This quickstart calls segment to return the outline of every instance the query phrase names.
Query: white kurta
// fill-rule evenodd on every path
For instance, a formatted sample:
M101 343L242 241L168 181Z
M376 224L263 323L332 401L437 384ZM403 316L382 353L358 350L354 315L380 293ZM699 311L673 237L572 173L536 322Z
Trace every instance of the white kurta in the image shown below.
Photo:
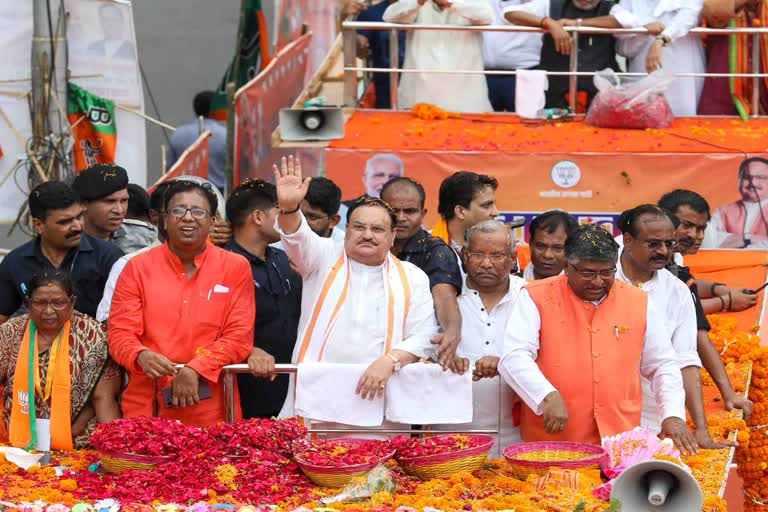
M386 309L383 274L380 266L368 266L350 260L350 275L346 298L341 307L321 360L334 363L370 363L384 354L386 323ZM302 310L298 331L300 340L305 331L315 304L321 292L327 270L335 263L343 249L342 245L329 238L321 238L311 230L302 214L300 228L293 234L286 234L275 224L282 239L284 250L303 278ZM428 277L418 267L403 261L411 294L405 324L403 341L392 346L420 357L430 357L435 351L429 339L438 332ZM292 375L287 397L280 416L294 416L294 377ZM297 362L299 346L297 342L292 361Z
M511 275L508 292L491 311L486 311L478 291L468 288L465 280L462 292L457 301L461 312L462 322L461 341L457 349L457 355L470 359L470 370L474 367L476 361L485 356L495 356L500 358L503 354L504 334L511 311L520 291L525 284L525 280ZM504 447L521 441L519 427L514 426L512 416L512 402L515 396L513 390L497 377L473 382L473 421L466 429L500 430L491 452L492 456L501 456L501 451ZM444 426L448 428L455 429L455 426Z
M697 327L695 307L690 289L679 279L667 270L663 269L654 273L653 278L639 286L648 296L648 300L654 305L655 309L663 314L663 323L667 334L677 355L679 369L691 366L701 367L701 363L697 349ZM641 426L657 431L660 430L661 419L659 416L655 398L651 389L651 382L644 376L641 380L643 399ZM630 285L635 285L624 275L620 260L617 264L616 278Z
M512 32L483 32L483 54L486 69L502 69L506 70L529 69L539 65L542 45L542 35L538 33ZM505 10L511 6L521 4L522 0L491 0L490 4L494 12L493 23L499 25L507 23L504 17Z
M662 35L670 37L671 42L662 49L662 67L672 73L704 73L706 65L705 56L700 36L687 33L693 28L698 26L701 9L703 4L702 0L620 0L620 5L633 14L637 20L632 26L637 28L654 21L659 21L665 25ZM676 77L664 94L676 116L694 116L696 112L704 81L704 77ZM629 72L646 73L645 58L649 48L655 37L648 35L617 35L618 43L617 51L628 58Z
M401 109L409 109L413 104L422 102L431 103L449 111L468 112L488 112L492 110L488 97L486 80L483 74L471 75L423 73L402 73L398 90L398 102ZM407 33L404 69L483 70L483 37L481 32L415 30ZM395 23L409 23L445 25L486 25L492 22L493 12L487 0L453 0L451 7L441 10L430 0L420 7L417 0L398 0L387 8L383 15L384 21Z
M505 334L504 355L499 364L499 373L531 410L540 416L543 412L541 403L549 393L556 390L539 369L536 363L540 342L541 317L538 308L524 288L520 293L508 321ZM685 399L682 378L675 353L667 337L662 314L649 301L646 313L646 329L639 371L640 375L650 380L656 402L663 418L676 417L685 420Z

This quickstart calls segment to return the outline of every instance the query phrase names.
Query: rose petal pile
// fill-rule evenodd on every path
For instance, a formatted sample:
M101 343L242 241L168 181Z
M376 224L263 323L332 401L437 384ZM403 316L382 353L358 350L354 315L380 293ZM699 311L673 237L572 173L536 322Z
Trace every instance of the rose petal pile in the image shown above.
M388 442L375 440L363 440L359 441L343 440L318 440L300 439L293 443L294 457L302 462L317 466L330 467L339 467L369 463L377 461L391 454L393 450Z
M118 419L98 425L91 437L91 444L100 451L152 456L177 456L181 451L190 449L190 441L194 440L193 446L198 446L203 433L201 429L183 424L179 420L173 421L161 418L143 417Z
M205 445L207 453L214 452L221 455L240 456L246 455L255 450L264 450L288 456L292 453L292 444L295 440L306 437L308 431L292 418L279 420L265 419L253 419L245 420L235 423L222 423L205 429Z
M397 458L406 458L426 456L462 450L475 447L486 441L483 438L459 434L421 438L415 438L407 436L398 436L389 441L392 448L397 449Z
M665 97L660 93L656 92L650 93L637 100L630 102L620 88L614 88L601 91L595 96L587 112L586 121L588 125L606 128L632 128L636 129L657 128L667 128L674 122L674 115Z

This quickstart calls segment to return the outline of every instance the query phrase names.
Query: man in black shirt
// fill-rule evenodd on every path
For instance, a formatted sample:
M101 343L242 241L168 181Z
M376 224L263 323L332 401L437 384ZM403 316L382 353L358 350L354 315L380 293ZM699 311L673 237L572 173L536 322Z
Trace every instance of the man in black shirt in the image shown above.
M321 237L328 238L333 238L334 230L340 221L339 211L340 207L341 189L331 180L324 177L312 177L305 198L301 201L300 208L310 228ZM337 230L340 234L343 238L343 232Z
M247 180L234 189L226 204L226 214L233 227L235 237L223 248L242 255L249 261L255 286L256 300L256 313L254 329L254 346L248 360L252 374L238 374L238 382L243 418L271 417L279 415L288 390L288 375L275 375L274 370L275 363L290 363L298 328L301 300L301 281L299 276L290 269L288 258L282 250L268 246L281 238L274 227L277 210L275 185L261 180Z
M424 207L425 193L421 184L411 178L399 177L387 182L381 189L381 198L389 204L396 213L395 239L392 251L399 259L413 263L426 273L429 278L437 319L442 331L432 342L439 345L438 354L440 363L453 369L453 356L460 340L461 330L461 318L456 298L462 289L462 276L455 253L443 240L432 236L421 227L426 210Z
M87 315L95 317L111 267L123 255L122 251L110 243L99 240L83 232L84 209L77 195L70 186L62 182L52 181L39 184L30 192L29 207L37 237L13 250L0 263L0 323L4 322L20 308L27 291L27 285L32 275L45 269L58 269L68 272L73 282L76 299L75 309Z

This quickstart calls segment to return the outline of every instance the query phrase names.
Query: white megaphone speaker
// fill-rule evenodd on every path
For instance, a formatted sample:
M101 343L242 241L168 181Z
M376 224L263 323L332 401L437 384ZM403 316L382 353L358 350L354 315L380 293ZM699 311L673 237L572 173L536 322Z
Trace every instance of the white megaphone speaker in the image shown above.
M698 483L692 475L682 467L670 461L651 459L633 464L620 473L613 483L611 493L611 499L618 499L621 503L621 512L645 512L654 511L677 512L692 512L702 510L703 496Z
M341 108L333 107L311 107L303 109L281 109L279 113L279 126L281 139L285 141L300 141L329 140L344 137L344 116Z

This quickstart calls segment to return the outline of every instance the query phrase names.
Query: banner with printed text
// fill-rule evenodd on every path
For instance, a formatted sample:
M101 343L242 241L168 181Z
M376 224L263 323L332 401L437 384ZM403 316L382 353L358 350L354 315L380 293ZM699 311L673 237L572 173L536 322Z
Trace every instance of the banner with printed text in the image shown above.
M211 135L211 131L204 131L193 144L184 151L180 157L169 170L147 189L151 193L157 185L163 182L183 175L207 178L209 140Z
M572 213L580 223L598 222L618 235L615 223L620 212L642 203L656 203L662 194L678 188L694 190L707 198L714 215L704 246L713 247L744 247L742 233L733 233L722 227L726 218L741 211L740 205L744 197L738 170L743 157L739 154L716 153L712 154L580 153L433 152L399 151L390 154L401 160L404 175L415 178L423 184L427 194L425 226L431 227L437 219L437 194L441 181L458 170L471 170L493 176L500 182L496 195L498 209L507 220L524 219L527 226L517 229L516 236L520 239L528 239L527 227L534 216L549 209L558 208ZM369 179L365 172L367 160L380 152L364 150L329 149L324 152L326 175L343 190L343 199L351 199L365 192L376 193L375 177ZM752 234L750 248L765 248L768 244L768 225L756 225L762 222L759 215L755 222L758 234ZM764 169L753 166L752 174L762 173L768 178L768 165ZM756 186L761 186L762 181L755 180ZM763 191L768 200L768 189Z
M305 74L312 34L308 33L287 46L274 57L266 68L253 80L237 91L235 98L236 129L235 140L234 183L238 183L245 178L270 178L272 164L289 153L283 150L276 151L272 149L271 139L273 131L278 127L279 109L291 106L305 86ZM298 153L307 160L311 160L311 153L320 153L320 151L310 149L290 152Z

